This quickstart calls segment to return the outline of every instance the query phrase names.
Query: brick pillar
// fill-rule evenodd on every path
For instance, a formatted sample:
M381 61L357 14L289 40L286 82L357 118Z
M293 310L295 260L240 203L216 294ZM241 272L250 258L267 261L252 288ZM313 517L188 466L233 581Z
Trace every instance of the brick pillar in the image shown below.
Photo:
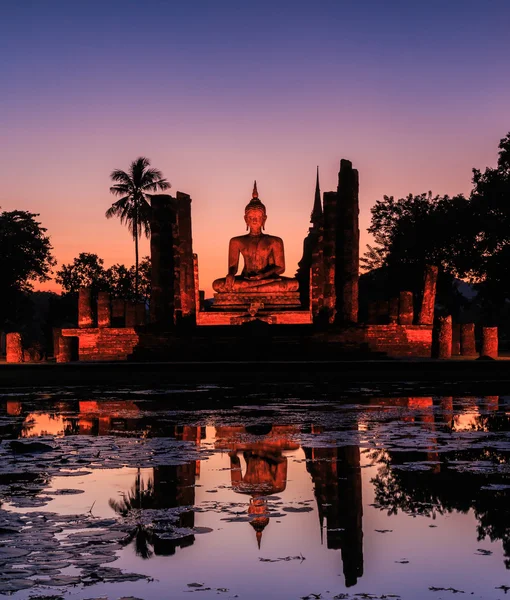
M115 298L112 302L112 327L125 327L125 302L123 299Z
M20 333L15 332L13 333L6 333L6 363L23 363L23 356L22 339Z
M193 265L194 281L195 303L195 313L198 313L200 310L200 299L199 282L198 259L198 255L193 253Z
M336 242L335 246L336 265L335 274L336 308L335 323L348 324L356 323L358 319L358 288L359 266L359 182L358 171L352 168L352 162L342 159L340 163L339 180L337 191L336 229Z
M325 192L323 196L324 225L323 236L323 272L324 294L323 305L328 317L330 323L334 322L336 311L336 298L335 281L336 259L336 224L337 196L337 192Z
M152 211L151 218L151 288L150 319L152 323L157 323L162 329L170 329L174 323L175 276L174 269L174 235L176 215L172 203L172 198L167 195L154 195L151 200Z
M97 313L98 327L101 328L106 328L111 327L111 317L110 294L107 292L99 292L98 295Z
M467 323L461 325L461 335L460 339L461 353L462 356L476 356L477 354L475 344L475 328L474 323Z
M498 327L482 327L482 347L481 356L487 356L493 358L498 358Z
M94 326L92 307L92 292L90 288L79 288L78 309L78 328L90 328Z
M176 192L177 215L179 251L179 288L181 315L187 319L195 319L196 302L195 301L195 286L192 238L191 197L187 194L180 192Z
M418 324L423 325L432 325L434 318L434 310L438 269L436 266L427 265L425 268L425 273L423 291L422 301L418 320Z
M399 315L398 320L400 325L412 325L413 321L414 314L413 305L413 296L412 292L408 291L401 291L399 299Z
M445 317L439 317L437 320L437 351L433 354L436 354L435 358L443 359L447 359L451 358L452 352L452 319L450 315Z
M452 325L452 355L456 356L461 354L460 344L461 332L461 325L457 323Z
M389 301L388 313L389 319L389 323L398 323L399 315L399 297L392 297Z
M59 353L56 358L58 363L71 362L72 356L73 338L65 336L60 336L59 345Z

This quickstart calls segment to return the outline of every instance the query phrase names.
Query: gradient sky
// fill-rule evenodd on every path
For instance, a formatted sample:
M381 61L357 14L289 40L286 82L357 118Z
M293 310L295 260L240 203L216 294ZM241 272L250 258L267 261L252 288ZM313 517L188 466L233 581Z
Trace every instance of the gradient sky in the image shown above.
M21 209L40 213L40 220L48 229L59 265L85 251L99 254L107 264L134 262L134 243L117 220L106 221L103 214L115 199L109 193L109 173L115 168L125 169L140 155L148 156L177 189L192 195L194 249L199 255L200 285L209 295L213 278L226 275L228 238L244 232L243 212L255 178L268 211L267 232L284 237L288 275L294 275L312 207L316 165L320 166L322 191L335 189L340 158L349 158L360 171L361 242L364 250L372 205L385 194L399 196L431 190L439 194L469 193L472 168L496 164L498 142L510 129L510 4L509 0L348 1L190 1L148 0L0 1L0 205L3 210ZM148 254L148 242L142 242L142 254ZM53 282L44 289L59 289Z

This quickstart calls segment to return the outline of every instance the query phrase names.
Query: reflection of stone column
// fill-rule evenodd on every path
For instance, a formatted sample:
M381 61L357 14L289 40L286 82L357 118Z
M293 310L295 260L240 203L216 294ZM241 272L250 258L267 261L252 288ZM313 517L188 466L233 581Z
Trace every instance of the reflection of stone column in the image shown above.
M308 469L314 483L315 493L322 532L324 518L326 520L327 530L326 539L328 548L341 550L346 587L354 585L363 574L362 491L362 486L360 462L360 451L358 445L338 448L304 448Z
M401 291L399 299L399 325L412 325L414 312L413 307L413 293L409 291Z
M476 356L475 337L475 328L474 323L466 323L461 325L461 335L460 340L461 352L462 356Z
M452 352L452 319L450 315L445 317L438 317L437 322L437 358L442 359L447 359L451 358Z
M359 182L358 171L352 168L352 162L342 159L340 163L339 179L337 193L336 220L336 246L335 250L336 262L335 274L336 308L335 322L343 324L357 323L358 318L358 287L359 265Z
M174 247L173 231L175 223L175 214L172 208L172 197L165 195L154 195L151 200L152 211L151 216L151 291L150 314L152 323L157 323L164 328L172 327L174 323Z
M60 336L59 343L59 352L56 358L58 363L71 362L72 358L72 354L73 340L75 338L69 337Z
M111 327L111 317L110 298L110 294L107 292L98 292L98 306L97 311L98 327L102 328L106 328Z
M432 325L434 317L434 310L436 291L436 286L438 271L438 267L429 265L425 266L425 275L422 302L418 320L418 324L423 325Z
M442 412L442 417L444 422L451 428L453 424L453 397L441 397L440 400Z
M493 358L498 358L498 327L482 327L482 348L481 355Z
M23 356L22 341L21 334L16 332L6 334L6 363L23 363Z
M78 309L78 328L89 328L93 327L94 323L93 319L92 302L92 293L91 288L79 288Z

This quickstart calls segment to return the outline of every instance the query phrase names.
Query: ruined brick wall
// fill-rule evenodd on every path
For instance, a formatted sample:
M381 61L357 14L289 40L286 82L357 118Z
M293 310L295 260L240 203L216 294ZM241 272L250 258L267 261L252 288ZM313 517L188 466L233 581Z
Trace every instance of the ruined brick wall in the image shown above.
M78 338L78 355L80 361L125 361L133 351L139 340L139 336L134 328L124 327L126 328L99 328L65 329L61 331L64 338Z

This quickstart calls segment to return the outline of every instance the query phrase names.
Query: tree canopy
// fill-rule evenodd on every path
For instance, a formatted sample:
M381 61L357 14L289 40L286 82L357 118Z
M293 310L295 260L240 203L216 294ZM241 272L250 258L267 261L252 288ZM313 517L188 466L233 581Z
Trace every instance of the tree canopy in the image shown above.
M55 261L52 255L52 248L49 236L46 235L46 230L36 218L40 215L26 211L15 210L0 212L0 280L2 284L2 293L0 297L0 327L6 328L18 321L18 316L25 299L26 293L32 290L34 282L43 282L48 280Z
M150 168L150 160L145 157L140 157L131 163L128 173L117 168L111 173L110 177L115 184L109 188L113 195L120 197L105 213L106 218L119 217L122 224L126 224L135 242L135 293L138 294L138 271L139 267L138 240L143 233L149 238L150 232L150 223L151 207L149 201L152 192L168 190L172 185L163 177L162 172L154 168Z
M94 293L101 291L107 291L114 297L129 300L133 300L141 296L147 300L150 295L150 260L148 256L143 258L139 266L139 292L137 297L135 283L135 265L128 267L122 264L116 264L105 270L103 259L92 253L81 253L71 263L62 265L56 274L56 282L61 285L65 293L77 293L81 287L91 287Z
M425 264L434 264L440 267L443 286L446 281L451 283L454 277L465 279L476 286L486 307L492 303L501 306L510 295L510 132L500 143L497 167L485 169L484 173L473 168L473 188L470 196L433 196L430 192L398 199L387 195L373 206L371 224L368 231L374 235L375 245L369 246L362 261L362 270L368 271L381 268L386 271L391 291L406 281L410 289L417 289L421 281Z

